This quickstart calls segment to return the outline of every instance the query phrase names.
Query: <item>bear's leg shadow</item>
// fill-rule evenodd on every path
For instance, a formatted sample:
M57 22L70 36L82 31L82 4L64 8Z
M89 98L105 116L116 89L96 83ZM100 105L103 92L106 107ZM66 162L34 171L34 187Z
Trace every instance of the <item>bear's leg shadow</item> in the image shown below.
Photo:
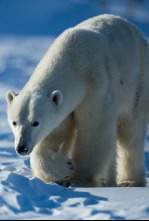
M112 161L111 162L110 166L108 170L107 182L107 186L110 187L117 187L117 181L116 183L117 174L117 170L116 159L117 155L115 151L115 156L114 156Z
M70 115L53 131L49 134L50 135L41 141L39 143L36 147L35 146L31 155L31 165L33 172L33 176L37 177L47 183L52 181L53 182L61 181L63 180L67 180L73 174L74 170L73 166L72 166L70 161L67 156L71 148L72 139L75 132L75 126L72 115Z
M108 180L108 171L111 164L114 160L116 149L116 116L115 105L106 108L106 104L101 105L103 104L96 99L96 105L93 105L94 102L92 98L90 99L93 103L81 105L76 111L75 115L76 123L77 121L78 134L72 156L72 161L75 168L75 172L73 177L71 177L71 187L96 187L105 186L107 180L111 185L115 186L116 182L115 177L115 169L110 171L114 173L109 176L113 180Z
M125 119L120 119L118 129L118 176L117 181L119 186L122 187L144 187L146 184L145 176L144 159L144 142L146 133L147 125L147 120L143 119L145 116L145 114L138 111L139 114L137 114L134 116L128 117L130 116L123 118Z

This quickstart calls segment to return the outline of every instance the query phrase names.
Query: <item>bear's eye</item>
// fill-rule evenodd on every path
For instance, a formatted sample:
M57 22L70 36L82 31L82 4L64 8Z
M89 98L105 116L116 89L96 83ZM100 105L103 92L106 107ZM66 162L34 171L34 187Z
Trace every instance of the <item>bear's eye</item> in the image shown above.
M16 123L18 122L14 121L12 122L13 126L16 126L18 124Z
M32 124L33 127L37 127L39 125L39 121L38 123L37 121Z

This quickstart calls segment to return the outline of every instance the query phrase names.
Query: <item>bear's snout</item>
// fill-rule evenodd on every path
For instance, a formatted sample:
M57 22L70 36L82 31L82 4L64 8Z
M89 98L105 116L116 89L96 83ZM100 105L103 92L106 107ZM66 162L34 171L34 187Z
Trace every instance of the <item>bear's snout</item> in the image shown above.
M24 146L19 146L16 148L16 152L20 155L27 155L28 153L28 148Z

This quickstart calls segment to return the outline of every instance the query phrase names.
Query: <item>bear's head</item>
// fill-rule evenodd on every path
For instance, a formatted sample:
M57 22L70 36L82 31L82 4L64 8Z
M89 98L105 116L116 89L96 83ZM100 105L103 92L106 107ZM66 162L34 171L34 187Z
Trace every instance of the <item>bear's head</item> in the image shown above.
M61 121L61 111L63 100L63 96L61 91L57 90L47 94L43 90L43 93L37 91L33 93L28 92L17 94L12 91L8 91L6 96L8 105L8 121L13 132L15 137L15 148L17 153L21 155L27 155L31 153L33 149L37 144L39 142L47 136L49 135L52 130L58 126Z

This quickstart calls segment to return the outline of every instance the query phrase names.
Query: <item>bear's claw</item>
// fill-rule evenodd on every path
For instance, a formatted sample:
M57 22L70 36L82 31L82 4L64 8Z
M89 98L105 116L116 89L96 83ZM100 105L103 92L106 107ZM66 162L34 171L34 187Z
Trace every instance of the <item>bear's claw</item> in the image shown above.
M69 188L70 186L70 181L66 181L68 180L64 181L60 181L54 182L57 184L64 187Z
M136 182L134 181L124 181L120 183L117 185L120 187L137 187L138 186Z
M74 170L74 168L72 164L71 165L71 161L68 161L67 164L69 168L69 170L75 171Z

